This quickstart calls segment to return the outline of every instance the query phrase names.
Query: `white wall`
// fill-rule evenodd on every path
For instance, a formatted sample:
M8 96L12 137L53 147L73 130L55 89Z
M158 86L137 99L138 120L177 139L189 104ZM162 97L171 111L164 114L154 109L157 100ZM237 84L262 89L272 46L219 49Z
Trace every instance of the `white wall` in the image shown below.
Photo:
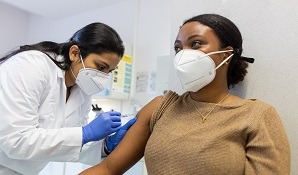
M137 4L137 0L123 0L116 3L102 7L100 7L96 10L91 11L67 18L56 20L47 19L36 15L33 15L30 21L29 34L29 42L32 43L39 42L45 40L60 42L65 42L79 29L90 23L95 22L101 22L106 24L110 26L116 30L119 34L125 43L132 44L133 40L133 34L135 22L135 17Z
M297 99L298 95L298 81L297 74L298 58L297 60L298 36L298 11L298 1L294 0L281 1L263 0L231 1L233 0L216 0L212 1L204 0L173 0L173 17L171 41L175 40L179 27L184 20L195 15L206 13L217 13L229 18L237 25L242 33L244 41L243 45L244 51L242 55L255 58L255 63L251 64L248 70L248 75L243 83L235 89L235 93L247 98L258 98L274 106L278 111L286 129L290 142L292 154L292 164L291 171L292 175L297 174L298 170L298 139L297 135L298 117L298 103ZM171 70L170 83L171 89L175 90L181 93L182 90L172 65ZM172 51L171 55L175 54Z
M30 14L29 13L15 8L2 2L0 2L0 16L1 26L0 39L1 37L0 46L0 56L4 56L7 52L17 47L18 46L25 44L27 40L28 24L30 16Z
M157 59L160 56L165 55L169 55L172 47L170 35L171 31L172 5L172 0L149 0L140 0L140 4L139 8L137 29L136 34L136 39L134 43L135 47L135 51L134 58L135 56L134 69L134 73L145 71L149 72L156 71ZM145 105L157 95L153 92L154 93L146 92L140 93L134 93L132 98L138 100L141 106ZM132 87L135 88L135 86Z

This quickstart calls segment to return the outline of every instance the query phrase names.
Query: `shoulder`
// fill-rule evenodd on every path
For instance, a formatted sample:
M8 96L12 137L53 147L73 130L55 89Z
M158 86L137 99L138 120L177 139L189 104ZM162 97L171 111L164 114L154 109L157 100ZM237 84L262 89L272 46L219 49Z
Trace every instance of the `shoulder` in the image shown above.
M260 127L260 125L267 125L270 123L275 123L276 125L276 127L282 125L282 122L280 117L275 107L261 100L257 99L251 99L249 110L251 113L252 118L252 122L251 124L256 127Z
M247 99L254 103L254 105L268 108L272 107L272 105L270 105L270 104L259 99Z
M138 120L140 120L147 125L150 125L150 121L153 116L155 115L156 111L160 111L159 109L164 107L165 104L171 104L171 101L176 99L180 96L178 94L172 91L169 91L168 93L162 96L158 96L156 97L147 104L138 112L137 117L138 115Z
M37 84L35 83L41 82L45 83L49 81L51 77L52 77L57 74L57 70L56 69L58 68L49 57L45 54L39 51L26 51L19 53L11 57L1 65L0 72L3 76L7 76L8 78L13 79L16 81L25 81L29 83L35 82L33 83Z
M48 67L52 64L53 64L52 60L44 53L39 51L31 50L33 51L27 51L21 52L13 56L6 61L0 66L6 68L7 67L12 68L10 67L25 68L30 68L34 67L38 69L38 68L40 69Z
M138 119L138 120L142 120L146 123L149 124L149 122L154 111L158 105L162 102L163 98L163 96L158 96L156 97L147 104L139 111L137 115Z
M21 57L26 60L30 60L28 59L33 60L31 59L38 61L36 60L48 58L48 56L44 53L40 51L35 50L31 50L29 51L24 51L17 54L11 57L10 59L13 59Z
M171 104L176 101L179 97L183 97L185 95L181 95L181 96L177 94L177 93L170 90L169 92L168 92L164 95L155 97L150 103L147 104L152 107L153 111L151 112L153 112L166 105L167 106Z
M246 106L251 109L254 113L258 113L259 117L260 116L268 111L273 110L275 110L275 108L271 105L259 99L249 99L249 103Z
M49 56L50 54L48 55L40 51L34 50L29 50L31 51L27 51L21 52L13 56L6 61L0 66L4 69L13 69L18 70L24 72L35 72L36 74L45 75L50 74L56 72L60 69L52 60ZM53 54L50 56L54 56Z
M267 103L260 100L255 100L255 105L257 109L259 109L260 112L261 110L261 115L263 119L268 117L271 118L277 118L275 117L279 118L278 112L277 111L275 107Z

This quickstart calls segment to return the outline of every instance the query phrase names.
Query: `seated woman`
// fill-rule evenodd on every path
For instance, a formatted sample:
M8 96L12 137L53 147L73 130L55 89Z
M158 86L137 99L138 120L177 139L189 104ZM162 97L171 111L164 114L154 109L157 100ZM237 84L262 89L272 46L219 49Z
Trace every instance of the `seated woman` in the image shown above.
M290 173L290 149L286 133L279 116L274 107L256 99L244 99L229 93L229 88L243 80L247 72L248 62L254 62L252 58L242 57L242 37L240 32L233 22L226 18L215 14L203 14L185 21L180 29L175 42L176 55L174 59L174 64L179 78L185 91L181 96L171 91L165 95L157 97L145 106L138 114L138 119L125 136L117 148L101 163L82 172L82 175L92 174L103 175L121 175L144 156L149 175L203 175L220 174L237 175L244 174L248 175L255 174L261 175L273 174L286 175Z

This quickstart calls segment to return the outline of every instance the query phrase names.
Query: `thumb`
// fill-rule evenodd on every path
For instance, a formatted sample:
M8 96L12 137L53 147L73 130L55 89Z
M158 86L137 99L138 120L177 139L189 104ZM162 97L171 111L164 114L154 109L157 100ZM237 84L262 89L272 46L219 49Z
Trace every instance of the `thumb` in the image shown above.
M125 135L127 130L119 130L116 135L114 142L114 145L118 145Z
M121 130L127 130L136 122L137 118L138 117L135 117L133 118L126 123L126 124L121 127Z

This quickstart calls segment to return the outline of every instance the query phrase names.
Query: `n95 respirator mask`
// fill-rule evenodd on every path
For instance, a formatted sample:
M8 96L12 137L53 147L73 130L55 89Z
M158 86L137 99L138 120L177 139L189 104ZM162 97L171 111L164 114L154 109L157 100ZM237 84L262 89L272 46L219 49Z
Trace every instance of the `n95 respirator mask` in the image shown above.
M85 68L80 70L76 79L76 83L88 96L98 93L102 91L106 88L109 77L109 75L100 71L93 69L89 68Z
M196 92L198 91L213 81L216 75L216 70L233 56L233 54L232 54L216 67L215 63L211 57L209 55L221 53L230 52L234 50L217 51L206 54L204 52L197 50L186 49L180 51L175 55L174 60L174 66L183 88L185 91L189 91Z
M71 68L70 69L73 75L76 79L76 83L80 88L83 92L90 96L100 92L104 90L106 88L109 77L109 74L99 71L95 69L90 68L86 68L83 61L82 57L80 56L81 61L83 65L83 69L80 70L77 77L74 74Z

